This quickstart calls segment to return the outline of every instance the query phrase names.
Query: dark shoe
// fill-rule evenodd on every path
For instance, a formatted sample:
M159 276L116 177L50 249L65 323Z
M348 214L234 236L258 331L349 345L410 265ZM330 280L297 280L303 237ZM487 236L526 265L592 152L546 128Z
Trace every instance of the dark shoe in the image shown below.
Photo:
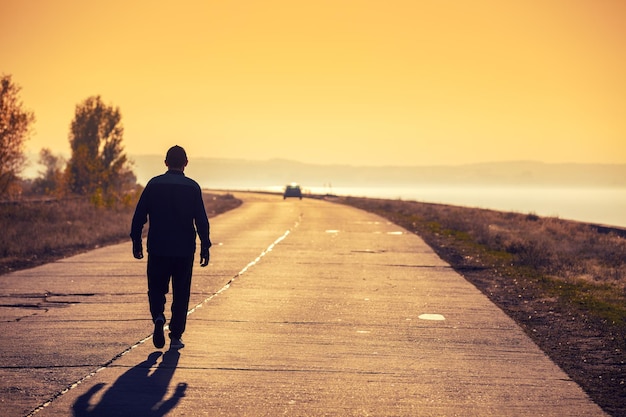
M172 338L171 340L170 349L179 349L184 348L185 345L184 344L181 338L175 339L177 338Z
M165 318L161 316L157 318L154 322L153 343L156 348L163 348L165 344L164 327L165 322Z

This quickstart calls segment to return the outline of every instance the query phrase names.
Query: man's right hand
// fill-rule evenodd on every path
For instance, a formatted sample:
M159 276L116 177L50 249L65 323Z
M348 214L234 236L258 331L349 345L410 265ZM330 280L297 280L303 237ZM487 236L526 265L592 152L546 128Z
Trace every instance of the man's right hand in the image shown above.
M143 252L142 241L140 240L138 241L133 241L133 256L137 259L142 259L143 257Z

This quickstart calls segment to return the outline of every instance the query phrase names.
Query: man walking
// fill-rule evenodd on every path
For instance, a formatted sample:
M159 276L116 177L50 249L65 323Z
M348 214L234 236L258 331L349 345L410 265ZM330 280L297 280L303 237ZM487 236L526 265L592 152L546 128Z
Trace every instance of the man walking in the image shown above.
M183 347L182 336L185 330L191 286L191 281L197 234L201 242L200 264L203 268L209 264L209 249L211 245L209 234L209 223L204 206L201 189L198 183L183 174L188 162L185 150L179 146L173 146L167 152L165 162L168 172L150 179L138 201L132 222L130 236L133 243L133 256L138 259L143 259L142 232L144 224L149 220L147 243L148 260L147 265L148 293L149 305L154 325L153 342L155 347L161 348L165 345L164 326L166 320L164 313L170 278L172 285L172 294L171 317L169 327L170 349L179 349Z

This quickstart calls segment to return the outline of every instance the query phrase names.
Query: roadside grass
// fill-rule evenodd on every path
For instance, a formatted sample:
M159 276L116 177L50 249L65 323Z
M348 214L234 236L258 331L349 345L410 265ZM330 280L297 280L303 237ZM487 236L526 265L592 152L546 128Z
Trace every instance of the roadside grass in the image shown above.
M138 196L124 204L113 208L96 207L87 199L78 198L40 201L27 201L0 204L0 274L41 264L99 247L129 240L130 224ZM204 193L204 201L207 214L211 217L238 206L242 203L230 194L221 195Z
M626 239L623 232L572 221L527 214L408 201L345 197L337 197L334 201L375 213L419 235L443 259L514 319L541 348L606 411L612 415L626 415Z

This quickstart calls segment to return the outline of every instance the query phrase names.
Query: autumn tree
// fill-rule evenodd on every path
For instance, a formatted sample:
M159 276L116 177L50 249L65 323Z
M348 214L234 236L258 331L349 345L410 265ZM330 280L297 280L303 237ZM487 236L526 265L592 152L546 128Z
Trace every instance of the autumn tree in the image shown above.
M24 153L24 145L31 132L31 126L35 119L34 114L30 111L24 109L19 97L21 87L14 83L10 75L3 75L0 79L0 196L7 196L16 185L18 178L26 163L26 157Z
M64 191L64 180L63 169L65 164L65 160L62 156L53 154L51 150L47 148L44 148L40 150L39 164L43 166L44 170L39 172L40 176L33 181L32 192L36 194L61 195Z
M99 96L91 96L77 106L69 136L72 154L66 168L67 178L67 185L70 191L77 194L90 196L98 204L102 203L109 204L114 200L121 198L126 190L135 184L136 179L130 167L130 163L123 150L122 142L123 138L123 127L121 123L121 114L119 108L105 105Z

